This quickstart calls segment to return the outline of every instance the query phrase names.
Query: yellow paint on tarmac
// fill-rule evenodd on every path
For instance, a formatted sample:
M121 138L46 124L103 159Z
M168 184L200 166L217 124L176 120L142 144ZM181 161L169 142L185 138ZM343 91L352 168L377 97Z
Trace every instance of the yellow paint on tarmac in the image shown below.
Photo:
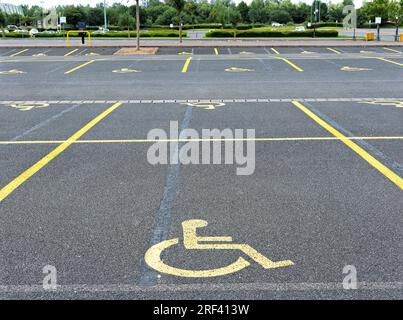
M341 54L341 52L335 49L331 48L327 48L328 50L333 52L337 54Z
M347 71L351 72L358 71L371 71L372 69L367 68L353 67L345 66L340 69L342 71Z
M190 62L192 59L192 57L188 57L190 58L187 58L184 65L182 69L182 73L186 73L188 69Z
M300 72L303 72L303 69L302 69L289 60L284 58L277 58L285 62L291 66L295 69Z
M252 69L244 68L234 67L230 67L225 69L226 72L235 72L233 73L242 72L252 72L256 70Z
M401 189L403 189L403 179L388 168L379 161L372 156L366 151L355 143L349 139L342 139L341 141L365 160L372 166L376 169L391 181L397 185ZM341 138L346 138L343 134L318 116L298 101L292 101L293 105L295 106L303 112L322 127L335 136Z
M233 241L232 237L226 236L211 237L211 236L197 236L197 229L206 227L208 223L206 220L193 219L182 222L183 236L183 245L186 250L214 250L239 251L261 266L265 269L270 269L291 266L295 264L290 260L272 261L249 245L243 244L230 243ZM200 278L221 276L231 274L250 266L250 263L241 256L234 262L226 266L212 269L194 270L183 269L171 266L165 263L161 258L163 251L172 246L179 244L179 238L175 238L169 240L163 241L151 247L146 253L144 258L146 262L150 267L159 272L176 276L183 277Z
M84 63L64 73L65 75L66 73L66 75L71 73L84 67L94 62L95 62L95 60L91 60L89 61Z
M64 57L66 57L70 55L79 50L80 49L75 49L65 54Z
M93 140L79 140L72 142L75 144L93 144L116 143L143 143L166 142L215 142L238 141L272 142L302 141L328 141L351 140L403 140L403 136L377 136L337 137L332 136L330 137L288 137L248 138L202 138L196 139L192 138L174 139L115 139ZM26 144L30 145L41 144L61 144L68 141L66 140L29 140L27 141L20 140L16 141L0 141L0 145L22 145Z
M14 69L10 69L12 70L8 70L0 71L1 76L2 75L10 75L25 74L26 72L20 70Z
M64 151L98 123L120 106L122 103L118 102L110 107L95 118L65 141L44 157L28 169L21 174L8 184L0 190L0 202L1 202L26 181Z
M10 57L14 57L19 55L29 50L30 49L26 49L22 50L18 52L11 55L10 56Z
M270 49L276 54L280 54L280 52L273 48Z
M403 66L403 64L401 63L396 62L388 59L383 58L379 58L379 57L376 59L383 61L394 64L401 66Z
M385 47L382 49L386 50L396 53L397 53L401 54L402 52L397 50Z

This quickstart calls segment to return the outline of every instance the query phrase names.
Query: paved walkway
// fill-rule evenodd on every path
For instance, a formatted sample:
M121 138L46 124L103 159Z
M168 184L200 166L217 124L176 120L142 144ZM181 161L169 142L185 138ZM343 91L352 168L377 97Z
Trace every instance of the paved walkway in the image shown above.
M226 39L184 39L182 46L187 47L217 47L240 46L245 46L249 47L254 46L289 47L298 46L321 47L336 46L403 46L403 42L379 41L368 42L361 40L354 41L347 39L314 39L310 38L290 39L268 39L244 39L240 40ZM0 39L0 47L66 47L66 42L62 39ZM93 47L121 47L135 46L135 39L126 40L120 39L93 39L91 43ZM175 39L145 39L140 41L142 46L163 47L178 47L179 41ZM71 46L81 46L81 41L75 39L71 41Z

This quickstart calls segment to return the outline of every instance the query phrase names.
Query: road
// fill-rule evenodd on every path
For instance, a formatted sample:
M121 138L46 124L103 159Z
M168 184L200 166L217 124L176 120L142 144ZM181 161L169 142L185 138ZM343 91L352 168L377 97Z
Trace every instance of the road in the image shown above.
M161 48L155 56L112 56L117 48L42 48L0 48L0 243L0 298L215 299L304 299L309 298L402 299L403 115L403 50L395 47L362 48L358 47L298 47L282 48L262 47ZM187 143L170 133L171 121L176 121L180 129L195 129L198 135L205 129L245 129L236 146L250 147L252 175L237 175L241 162L213 164L151 164L149 154L156 141L150 138L150 130L164 129L171 156ZM57 289L45 290L42 285L45 265L57 269ZM196 232L197 236L224 237L203 239L210 247L191 248L193 230L203 220ZM352 270L357 270L357 289L346 290L342 283ZM292 261L275 268L265 265L259 256L244 248L252 248L272 262ZM246 135L246 129L254 129L254 137ZM157 251L160 243L167 244L166 249ZM225 137L225 145L235 140Z

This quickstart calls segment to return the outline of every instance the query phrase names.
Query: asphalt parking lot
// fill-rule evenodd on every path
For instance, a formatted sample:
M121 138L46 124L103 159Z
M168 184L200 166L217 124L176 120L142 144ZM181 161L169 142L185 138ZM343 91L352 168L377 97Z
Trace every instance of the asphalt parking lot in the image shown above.
M329 54L356 53L366 54L385 53L395 53L399 54L403 53L403 49L399 47L334 47L289 47L273 48L269 46L265 47L238 47L233 47L162 47L158 49L157 54L160 55L223 55L230 55L277 54L301 54L306 55L318 53ZM0 48L0 57L13 56L31 56L35 57L58 56L99 56L112 55L117 52L120 48L116 47L103 47L73 46L71 47L63 47L23 48Z
M112 56L116 49L82 48L66 56L73 48L0 49L0 221L1 229L0 298L159 298L164 299L237 298L241 299L296 298L402 298L403 118L403 56L401 48L266 48L163 48L154 56ZM171 121L177 121L181 129L255 129L255 138L240 140L244 147L251 141L255 144L255 169L252 175L236 176L236 164L151 165L147 155L154 140L147 138L150 131L159 127L169 133ZM193 219L204 219L209 225L197 231L201 236L232 236L235 243L249 245L272 261L292 260L292 265L267 270L238 250L190 250L179 244L165 249L162 261L167 265L190 271L219 270L234 263L241 256L251 264L239 271L212 277L186 277L152 270L143 257L152 246L169 239L184 241L182 223ZM42 288L43 270L46 265L56 266L58 289L46 291ZM357 270L358 290L345 290L342 285L344 266L354 266Z

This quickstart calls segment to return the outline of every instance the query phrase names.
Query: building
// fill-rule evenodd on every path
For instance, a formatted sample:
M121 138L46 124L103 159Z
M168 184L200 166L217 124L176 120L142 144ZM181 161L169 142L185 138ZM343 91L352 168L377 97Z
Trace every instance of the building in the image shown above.
M11 4L4 3L0 3L0 11L1 11L7 14L11 14L15 13L21 15L23 15L23 11L21 7L20 6L16 6Z

